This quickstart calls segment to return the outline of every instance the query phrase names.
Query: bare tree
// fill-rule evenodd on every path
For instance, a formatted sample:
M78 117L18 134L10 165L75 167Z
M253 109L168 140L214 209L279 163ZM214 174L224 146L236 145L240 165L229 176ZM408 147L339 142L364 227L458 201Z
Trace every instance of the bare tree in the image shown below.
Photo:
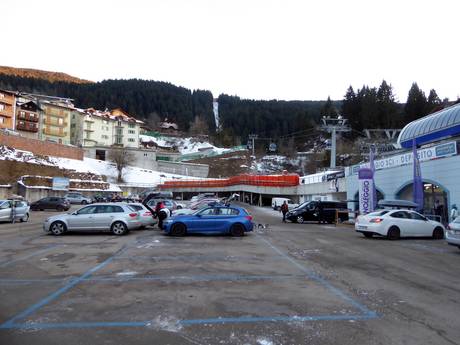
M117 182L123 182L123 169L128 166L132 163L134 162L135 158L132 153L127 150L124 148L117 148L115 147L110 149L108 156L109 160L115 163L118 174L117 178Z

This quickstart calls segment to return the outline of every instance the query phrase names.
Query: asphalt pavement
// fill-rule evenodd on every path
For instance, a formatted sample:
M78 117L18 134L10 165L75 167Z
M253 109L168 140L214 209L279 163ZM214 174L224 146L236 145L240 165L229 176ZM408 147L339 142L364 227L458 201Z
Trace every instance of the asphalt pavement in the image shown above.
M165 236L156 228L131 232L127 236L117 237L107 233L71 233L58 237L45 234L42 229L43 220L56 212L33 212L29 223L0 224L0 344L262 344L460 344L460 251L441 240L411 239L392 241L380 238L366 239L348 226L282 223L280 214L270 209L245 206L254 215L256 230L243 238L224 236L190 236L179 238Z

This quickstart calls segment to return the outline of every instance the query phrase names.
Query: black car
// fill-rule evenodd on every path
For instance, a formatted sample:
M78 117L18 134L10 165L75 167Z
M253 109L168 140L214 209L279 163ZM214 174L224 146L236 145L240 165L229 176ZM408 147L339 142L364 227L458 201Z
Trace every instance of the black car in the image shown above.
M39 210L42 211L48 209L50 209L60 211L66 211L70 209L70 202L64 198L60 197L46 197L34 202L30 205L31 210L35 211Z
M334 223L336 220L337 215L340 222L346 221L349 219L348 215L348 211L346 202L332 201L309 201L300 205L296 208L291 210L286 214L286 218L292 222L301 223L308 221Z

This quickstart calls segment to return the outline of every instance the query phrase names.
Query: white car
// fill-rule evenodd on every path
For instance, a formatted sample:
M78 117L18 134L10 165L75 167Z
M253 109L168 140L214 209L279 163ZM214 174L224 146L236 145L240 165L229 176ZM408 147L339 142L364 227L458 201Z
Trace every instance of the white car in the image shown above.
M142 224L141 229L143 229L147 226L152 226L156 224L156 222L150 210L147 209L143 204L139 203L129 203L126 205L128 205L135 210L139 212L140 216L140 220Z
M364 215L358 217L355 223L355 230L367 237L371 237L375 235L385 236L393 240L403 237L416 237L429 236L435 239L443 239L445 230L441 223L431 220L420 214L414 211L397 209L398 210L382 210Z
M453 222L449 223L446 233L446 240L448 244L456 246L460 249L460 217L457 217Z

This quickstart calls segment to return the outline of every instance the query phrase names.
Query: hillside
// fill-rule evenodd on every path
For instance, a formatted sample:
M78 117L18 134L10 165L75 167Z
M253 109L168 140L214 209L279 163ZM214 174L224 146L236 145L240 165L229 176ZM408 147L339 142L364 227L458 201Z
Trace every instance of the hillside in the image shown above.
M63 82L81 84L92 83L92 81L82 79L60 72L54 72L34 69L24 68L19 68L4 66L0 66L0 74L9 76L13 76L23 78L33 78L38 79L45 80L52 83L57 82Z
M215 120L213 110L213 98L217 98L208 90L192 90L166 82L136 79L120 80L106 80L94 83L78 83L66 80L51 81L50 77L37 75L30 76L24 73L20 75L13 73L15 69L10 69L8 74L0 74L0 88L72 98L77 106L83 108L93 107L100 109L120 107L137 118L144 121L153 128L159 120L166 118L177 123L181 131L187 132L198 116L205 122L205 128L200 127L200 134L208 134L213 135L215 131ZM279 100L261 101L242 99L235 96L219 95L219 114L222 120L224 130L216 139L217 144L225 146L234 146L246 141L248 133L255 133L262 137L277 137L285 135L290 132L310 128L319 116L320 110L326 101L283 101Z

